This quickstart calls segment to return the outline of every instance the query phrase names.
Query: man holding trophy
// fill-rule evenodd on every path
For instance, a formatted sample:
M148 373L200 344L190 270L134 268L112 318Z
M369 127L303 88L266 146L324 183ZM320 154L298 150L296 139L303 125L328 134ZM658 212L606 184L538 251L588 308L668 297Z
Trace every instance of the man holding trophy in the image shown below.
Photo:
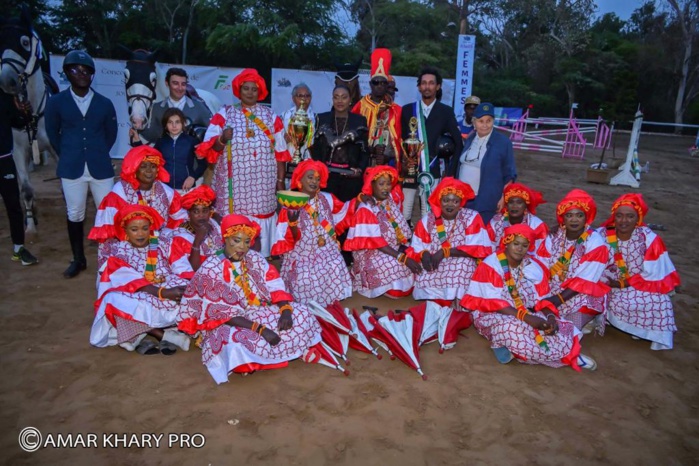
M311 108L312 93L309 87L304 83L299 83L292 89L292 100L294 105L282 115L285 131L284 135L289 153L292 155L292 160L287 169L287 178L290 178L291 174L298 163L311 157L309 150L313 143L315 114Z
M402 106L401 121L404 154L402 164L403 189L405 197L403 208L403 215L409 221L411 217L416 194L419 189L421 205L421 216L427 215L428 207L427 200L449 163L445 154L439 153L438 142L442 137L453 139L454 147L452 153L460 154L463 148L463 144L459 128L452 108L438 101L437 96L442 84L440 72L433 68L423 68L418 77L418 89L421 95L421 100Z
M352 109L352 113L360 114L366 118L369 130L368 138L369 152L372 159L372 165L381 165L388 164L391 160L395 160L396 168L400 165L401 141L401 107L394 103L392 98L388 92L389 75L392 56L390 50L382 48L376 48L372 54L371 61L371 78L370 82L371 92L359 101Z

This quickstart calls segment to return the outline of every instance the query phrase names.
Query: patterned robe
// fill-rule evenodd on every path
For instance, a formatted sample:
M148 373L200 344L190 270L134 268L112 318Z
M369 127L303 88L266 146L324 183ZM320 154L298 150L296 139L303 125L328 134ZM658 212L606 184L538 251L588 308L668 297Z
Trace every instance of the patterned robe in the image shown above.
M597 316L604 312L604 299L610 288L600 280L609 259L609 252L604 237L593 230L584 243L577 245L571 257L567 273L562 277L552 276L550 282L551 294L554 295L567 289L571 289L580 293L559 307L560 316L570 320L580 329ZM575 244L577 240L567 240L565 234L565 230L561 228L554 234L548 236L537 251L537 255L549 270L568 248ZM603 321L597 328L598 332L603 334Z
M411 292L415 277L408 267L400 263L393 257L378 250L386 245L398 250L400 244L395 230L391 223L386 210L390 211L406 240L409 240L412 234L401 212L401 208L390 198L372 205L362 203L350 221L348 234L343 249L353 252L354 261L351 274L353 281L354 290L367 297L372 298L380 296L386 293L392 297L406 296Z
M248 273L248 282L250 289L259 299L261 304L251 306L245 293L235 280L231 267L240 273L242 262L232 262L219 256L212 256L203 264L191 280L183 298L179 313L179 329L192 335L200 330L202 337L202 361L218 385L228 381L228 374L233 371L246 372L257 369L282 367L289 361L300 357L307 349L320 341L320 327L316 319L303 304L293 303L293 329L281 332L277 330L280 315L277 303L281 301L293 301L293 297L285 291L283 282L274 267L269 264L261 254L250 250L244 258ZM266 326L278 333L282 341L273 347L261 336L251 330L231 326L225 323L239 316Z
M446 240L451 248L455 248L472 256L464 258L451 256L442 260L436 270L428 272L424 270L417 276L413 293L414 299L428 299L451 300L462 297L466 293L472 276L476 269L476 258L482 259L492 253L492 249L490 241L480 216L477 212L467 208L461 208L454 220L443 219L444 230L447 235ZM420 262L420 252L427 251L432 255L444 247L440 241L436 227L436 220L434 214L430 211L417 225L411 243L411 254L416 261Z
M627 268L627 278L628 286L622 289L612 288L608 296L606 317L610 324L634 336L651 341L651 350L673 349L673 335L677 330L670 294L680 283L680 279L662 240L650 228L643 226L635 228L630 240L624 241L618 239L618 245ZM603 277L608 280L619 280L620 276L614 257L614 250L610 248L609 262ZM606 228L600 228L598 232L606 238Z
M190 264L189 259L195 237L194 233L187 227L187 222L174 230L169 230L163 233L160 240L165 255L173 272L177 275L188 280L191 279L195 272ZM209 257L214 255L224 247L219 224L210 218L209 222L212 228L201 246L200 256L202 265L208 256Z
M110 346L133 340L137 336L154 328L167 328L177 324L177 302L170 300L164 300L138 289L151 284L144 276L149 247L136 248L127 241L120 241L111 245L111 255L99 270L98 295L95 304L95 315L90 336L90 343L95 346L102 347ZM161 249L159 247L156 268L156 275L165 281L154 285L168 288L187 285L187 281L173 274Z
M498 212L490 221L486 227L489 237L493 244L493 247L496 251L499 247L504 231L510 224L505 218L504 214ZM536 253L548 234L548 226L538 217L529 212L525 212L522 222L534 230L536 237L534 253Z
M467 293L461 301L463 307L473 310L474 325L480 334L490 341L492 348L506 347L521 362L529 364L541 364L552 367L561 367L567 365L577 368L577 357L580 353L579 332L571 322L562 318L557 319L559 330L555 335L543 337L549 348L549 352L536 343L534 328L513 316L501 314L497 311L508 306L515 307L514 301L505 283L503 269L496 254L491 254L478 267L472 279ZM533 308L539 300L548 295L549 289L548 272L538 260L532 257L525 257L520 266L511 272L525 308ZM535 312L536 317L545 318L543 313Z
M352 285L349 272L340 251L339 243L331 237L321 225L315 225L307 209L301 209L297 227L301 235L299 240L295 240L288 225L288 209L282 209L277 222L276 240L272 250L272 255L282 255L281 276L287 288L294 296L297 301L305 303L312 300L323 306L348 298L352 295ZM346 203L339 202L332 194L321 192L308 202L318 214L317 222L326 221L335 228L336 237L342 233L343 224L353 200ZM319 246L319 238L323 240L325 245Z

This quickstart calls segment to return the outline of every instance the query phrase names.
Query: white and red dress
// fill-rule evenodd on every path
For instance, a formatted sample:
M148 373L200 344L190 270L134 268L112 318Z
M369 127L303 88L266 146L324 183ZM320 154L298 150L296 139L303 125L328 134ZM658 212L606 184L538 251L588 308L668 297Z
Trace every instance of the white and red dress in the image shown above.
M490 241L480 215L472 209L461 208L454 220L448 220L443 218L437 219L431 210L417 223L411 244L411 256L420 263L420 252L427 251L431 254L438 252L443 247L456 248L472 257L457 257L451 256L442 260L436 270L430 271L423 270L416 278L413 293L413 299L450 300L462 297L466 292L472 276L476 268L476 259L483 259L493 252ZM440 238L437 226L440 221L443 225L444 237Z
M480 334L490 341L492 348L506 347L520 362L531 364L541 364L555 368L570 365L577 368L577 357L580 353L579 332L571 322L563 318L556 318L559 329L555 335L547 336L540 332L546 343L548 350L538 344L536 340L536 330L526 322L519 320L514 316L502 314L497 311L507 307L515 307L515 302L505 283L505 273L496 253L487 257L478 267L472 278L468 291L462 300L462 306L473 310L472 314L475 327ZM524 258L519 267L511 271L517 290L526 308L534 308L538 301L549 294L548 272L543 264L533 257L529 256ZM542 312L534 312L537 317L546 318Z
M626 288L612 288L608 296L606 318L611 325L634 336L651 341L651 350L673 349L673 334L677 331L670 294L680 283L679 276L672 262L662 239L649 228L644 226L635 227L631 239L624 241L617 238L618 247L627 269ZM606 279L617 280L621 278L614 256L615 250L610 246L610 260L604 275ZM602 227L597 231L606 237L606 228Z
M342 233L342 224L354 199L344 204L330 193L320 192L300 211L297 228L301 235L298 241L294 238L288 225L288 212L285 208L280 211L277 223L276 240L272 249L272 255L282 255L281 276L287 288L298 302L306 303L312 300L323 306L348 298L352 295L352 284L348 270L340 251L340 247L336 237Z
M99 347L106 347L132 341L136 337L152 329L162 329L177 325L178 303L167 299L162 300L152 294L137 290L152 284L144 276L149 247L136 248L127 241L120 241L111 245L111 255L99 270L98 295L95 304L95 316L90 335L90 344ZM159 247L155 272L160 281L155 286L168 288L187 285L187 281L173 274L163 253Z
M488 234L493 245L494 249L498 249L505 229L511 225L507 218L507 214L497 213L490 221L486 227ZM523 215L522 223L528 225L535 233L536 239L533 253L536 253L548 234L548 226L538 217L527 211Z
M160 241L173 273L187 280L191 279L195 272L193 269L189 260L191 253L195 235L192 228L186 222L177 228L163 233L160 237ZM202 265L207 258L216 254L223 249L224 245L220 229L220 225L212 219L209 220L211 228L205 239L201 244L200 256Z
M249 108L252 118L247 117L239 105L225 105L213 116L204 138L204 142L197 149L197 155L206 158L209 163L216 163L211 187L216 193L215 209L222 216L232 213L244 215L261 226L260 240L262 254L269 257L276 222L275 213L277 205L276 194L277 170L277 162L287 162L291 160L284 137L284 127L281 119L267 107L259 105ZM233 129L232 141L221 153L213 151L213 145L227 126ZM260 127L255 121L262 124L264 128Z
M275 303L282 301L293 301L293 297L284 289L284 284L277 271L260 253L250 250L244 259L249 290L261 301L259 305L250 304L249 297L234 275L243 273L243 263L230 261L220 256L210 257L194 275L184 295L179 313L179 329L190 334L201 332L202 361L218 384L228 382L228 373L283 367L288 361L301 357L308 348L321 341L321 330L317 320L302 303L293 303L293 329L278 332L279 308ZM280 336L281 342L273 347L261 336L249 329L231 326L225 323L235 317L243 317L273 330Z
M551 270L555 263L571 248L573 249L567 269L562 275L552 274L550 282L551 294L557 294L567 289L571 289L579 293L558 308L561 316L571 321L580 329L597 316L603 314L605 309L605 298L610 288L601 280L609 258L609 253L605 238L593 229L587 230L588 236L583 241L567 239L563 227L555 233L548 236L541 245L537 253L538 258ZM601 322L597 325L598 332L603 333L605 323Z
M390 198L372 205L362 203L350 220L347 238L344 244L344 249L353 253L352 277L354 290L366 297L373 298L387 293L392 297L408 296L414 284L415 277L408 267L402 264L395 258L378 250L382 247L389 246L394 249L407 248L412 233L403 216L399 205ZM398 239L398 231L400 231L402 238Z

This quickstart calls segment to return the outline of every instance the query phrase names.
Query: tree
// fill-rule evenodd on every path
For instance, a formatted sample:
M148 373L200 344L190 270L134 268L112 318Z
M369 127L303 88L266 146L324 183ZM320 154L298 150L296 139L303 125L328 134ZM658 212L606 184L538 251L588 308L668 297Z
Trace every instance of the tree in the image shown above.
M678 84L674 107L674 119L676 124L682 124L685 112L692 99L699 94L699 61L693 53L694 46L699 34L699 0L667 0L674 16L673 20L679 27L681 48L680 48L677 66ZM681 128L677 127L676 132L681 133Z

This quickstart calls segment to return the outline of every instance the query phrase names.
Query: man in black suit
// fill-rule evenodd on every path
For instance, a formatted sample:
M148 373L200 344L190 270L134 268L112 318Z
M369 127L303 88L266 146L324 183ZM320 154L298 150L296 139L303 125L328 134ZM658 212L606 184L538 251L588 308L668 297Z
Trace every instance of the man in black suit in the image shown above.
M454 140L454 154L460 154L463 148L463 144L459 128L452 108L438 101L437 96L441 88L442 78L439 72L433 68L422 68L417 81L418 89L422 97L419 101L403 106L401 119L402 137L403 141L410 137L410 120L414 117L417 124L417 138L424 143L424 152L418 159L418 173L428 172L432 177L407 177L409 166L404 153L401 176L405 177L403 187L405 198L403 209L403 216L410 221L418 185L418 178L435 179L428 190L435 187L450 161L440 157L437 148L438 141L444 134ZM422 216L427 213L427 198L429 193L420 187L421 210Z

